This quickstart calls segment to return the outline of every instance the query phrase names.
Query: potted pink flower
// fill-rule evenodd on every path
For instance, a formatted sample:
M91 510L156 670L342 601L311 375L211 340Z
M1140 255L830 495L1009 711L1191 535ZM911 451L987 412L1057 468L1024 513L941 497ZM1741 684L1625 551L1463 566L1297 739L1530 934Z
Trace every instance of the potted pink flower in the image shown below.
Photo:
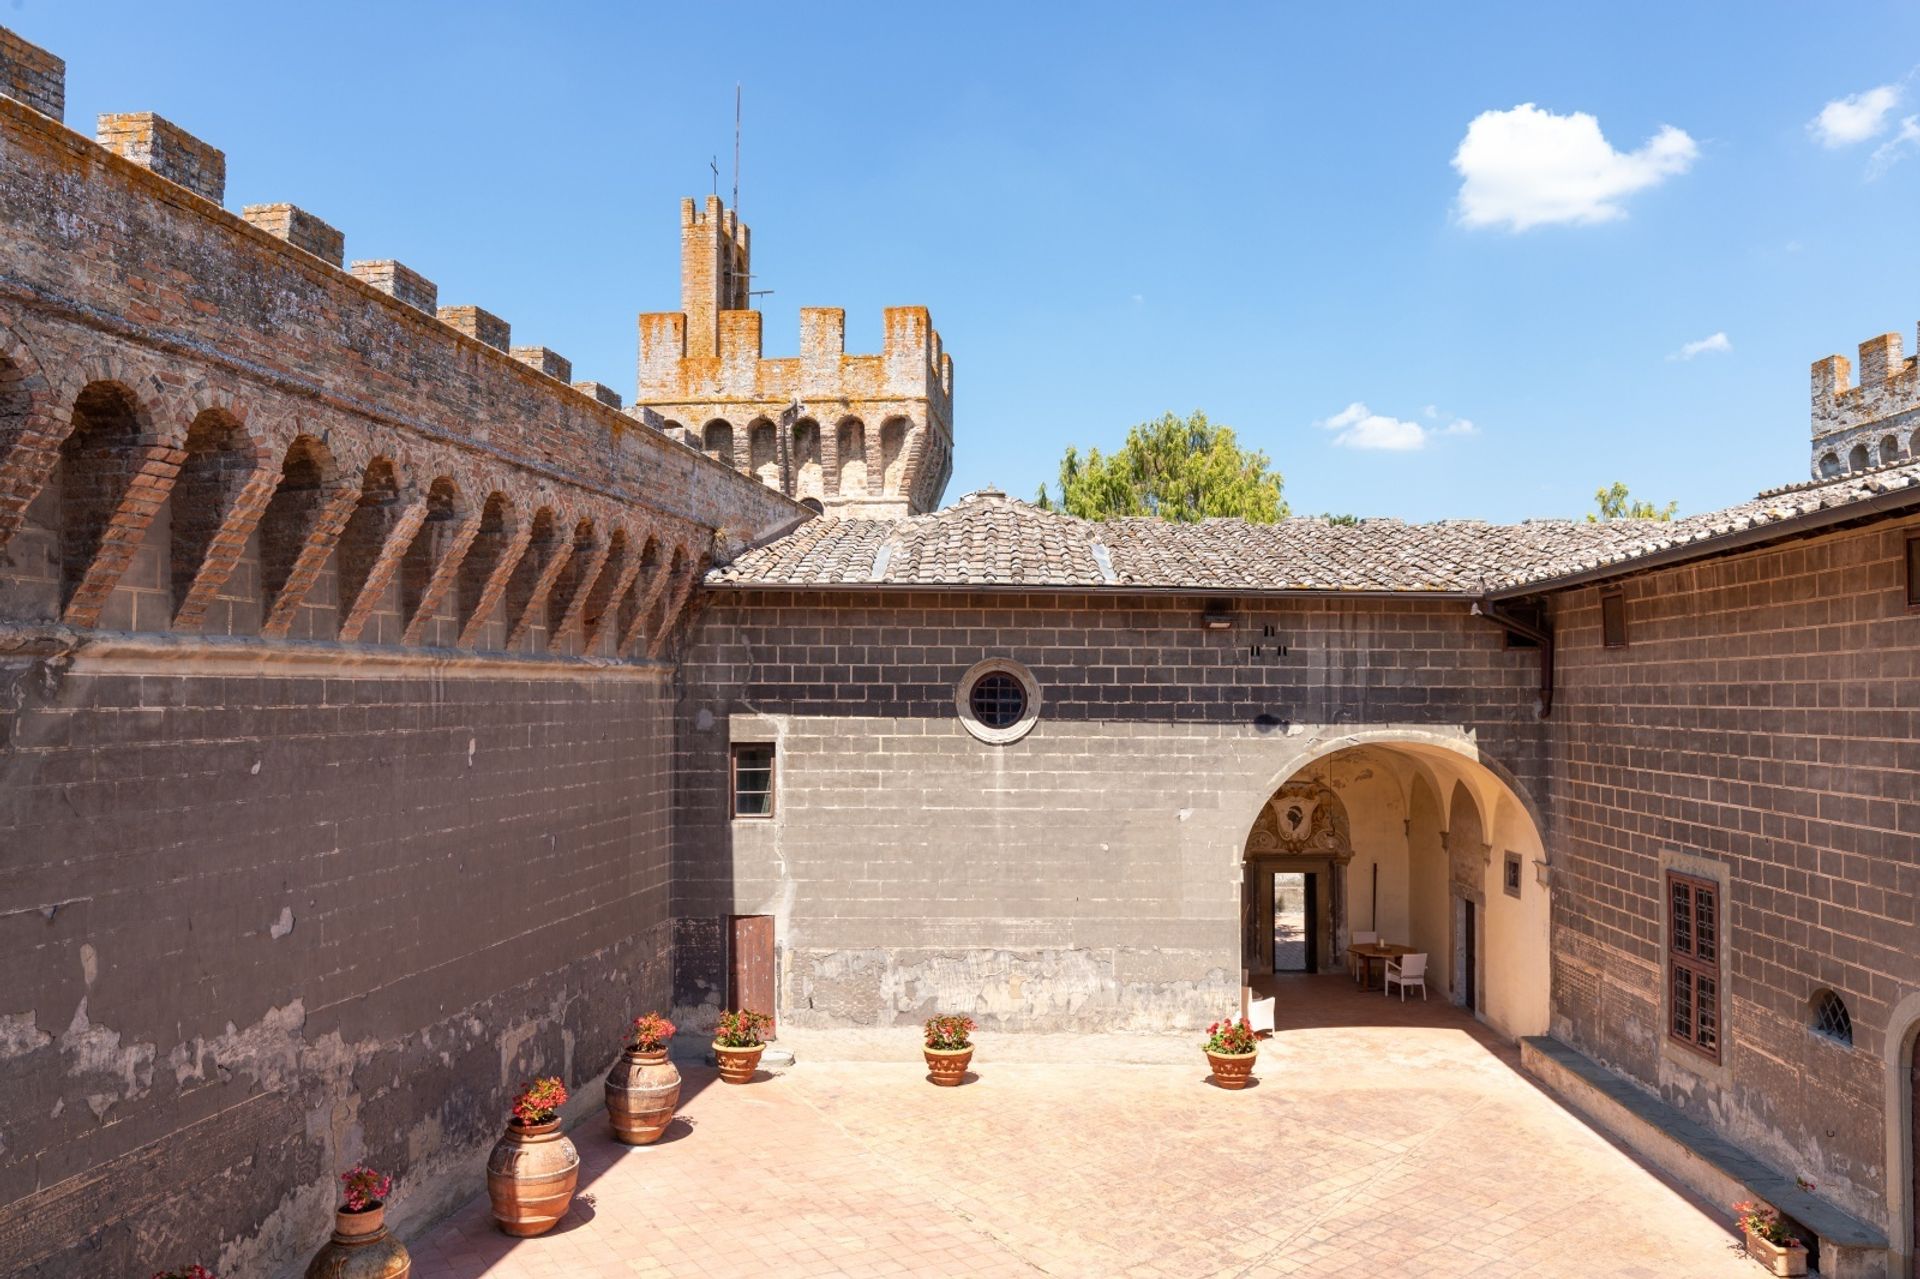
M305 1273L308 1279L327 1279L344 1274L372 1274L399 1279L410 1273L410 1257L404 1245L392 1236L384 1220L384 1205L392 1190L392 1178L366 1165L360 1163L339 1175L343 1188L341 1205L336 1211L334 1231L328 1243L313 1257Z
M713 1046L722 1081L731 1084L745 1084L751 1081L757 1070L773 1020L769 1014L745 1009L722 1012L716 1024Z
M1208 1038L1202 1048L1211 1066L1213 1082L1222 1089L1236 1090L1244 1088L1249 1081L1258 1051L1258 1042L1248 1021L1243 1017L1237 1020L1228 1018L1208 1026Z
M932 1082L939 1086L957 1087L964 1079L973 1051L970 1035L975 1028L973 1018L962 1015L935 1015L924 1023L924 1056Z
M580 1162L576 1149L560 1129L560 1112L569 1095L559 1076L547 1076L528 1082L513 1100L508 1127L491 1152L486 1174L493 1215L501 1231L519 1237L537 1236L554 1226L567 1212L577 1184Z
M626 1144L647 1144L659 1138L671 1122L681 1089L681 1078L669 1058L668 1045L677 1028L662 1015L651 1012L633 1020L626 1047L609 1072L605 1086L606 1104L613 1138Z
M1769 1269L1770 1273L1777 1276L1805 1276L1808 1272L1808 1256L1804 1244L1792 1234L1776 1209L1769 1205L1755 1201L1744 1201L1733 1205L1736 1223L1745 1235L1747 1253Z

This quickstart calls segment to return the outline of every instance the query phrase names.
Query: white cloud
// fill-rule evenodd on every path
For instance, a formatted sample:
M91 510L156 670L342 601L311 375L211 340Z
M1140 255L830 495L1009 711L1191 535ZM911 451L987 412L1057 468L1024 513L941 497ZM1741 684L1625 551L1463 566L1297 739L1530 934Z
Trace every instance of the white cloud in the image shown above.
M1689 361L1702 354L1731 352L1732 345L1724 330L1702 339L1685 343L1682 347L1668 356L1668 360Z
M1867 174L1870 179L1877 179L1908 153L1920 146L1920 116L1909 115L1903 118L1895 135L1875 148L1869 160Z
M1583 112L1560 116L1527 102L1507 111L1485 111L1472 121L1451 162L1463 179L1458 198L1458 219L1468 227L1504 226L1514 231L1555 223L1588 224L1625 217L1622 199L1690 169L1699 149L1686 132L1666 125L1636 151L1618 152L1606 140L1594 116Z
M1828 102L1806 128L1823 145L1830 148L1840 148L1863 142L1883 132L1894 109L1900 104L1902 93L1900 85L1888 84Z
M1454 418L1439 426L1430 427L1417 422L1374 413L1362 402L1354 402L1338 413L1315 423L1316 427L1335 432L1332 443L1339 447L1376 451L1416 451L1424 448L1435 436L1474 435L1478 428L1468 419ZM1427 406L1429 416L1438 416L1431 406Z

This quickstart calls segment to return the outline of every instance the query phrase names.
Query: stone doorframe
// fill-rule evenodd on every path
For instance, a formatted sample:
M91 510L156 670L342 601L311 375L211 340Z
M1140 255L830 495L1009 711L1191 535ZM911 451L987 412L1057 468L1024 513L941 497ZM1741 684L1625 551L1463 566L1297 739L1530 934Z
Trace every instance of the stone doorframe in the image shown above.
M1916 1048L1920 1048L1920 991L1904 995L1891 1012L1883 1047L1885 1160L1889 1276L1903 1279L1912 1274L1915 1260L1915 1157L1913 1133L1913 1072Z
M1349 848L1345 857L1303 857L1295 855L1260 853L1248 855L1243 862L1243 893L1245 916L1242 950L1242 966L1257 975L1266 976L1271 974L1271 911L1271 875L1277 872L1301 872L1320 875L1327 926L1316 942L1318 965L1314 972L1339 972L1346 967L1346 892L1343 872L1352 852ZM1256 943L1253 955L1247 955L1246 940L1264 917L1268 932ZM1254 970L1251 961L1264 955L1268 961L1266 972ZM1319 920L1312 923L1318 934Z

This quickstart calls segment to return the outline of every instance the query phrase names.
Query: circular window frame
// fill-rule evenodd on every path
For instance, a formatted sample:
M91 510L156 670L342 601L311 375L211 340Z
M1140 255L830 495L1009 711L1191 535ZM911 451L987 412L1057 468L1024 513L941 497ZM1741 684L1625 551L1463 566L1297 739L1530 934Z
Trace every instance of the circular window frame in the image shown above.
M988 658L974 664L964 673L955 686L955 710L965 730L978 740L991 745L1005 745L1018 741L1030 732L1039 718L1041 707L1041 690L1033 674L1024 664L1010 658ZM1019 682L1025 696L1026 705L1021 717L1005 728L995 728L979 720L972 711L971 700L975 684L992 674L1005 674Z

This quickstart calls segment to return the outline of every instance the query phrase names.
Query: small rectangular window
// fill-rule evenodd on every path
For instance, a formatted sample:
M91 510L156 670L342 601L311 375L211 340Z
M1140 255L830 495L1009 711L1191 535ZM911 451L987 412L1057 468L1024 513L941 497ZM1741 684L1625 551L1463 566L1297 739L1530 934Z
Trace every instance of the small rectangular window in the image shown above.
M1908 534L1905 544L1906 603L1909 608L1920 608L1920 533Z
M1605 647L1614 648L1624 647L1628 645L1627 622L1624 594L1613 592L1601 596L1603 642Z
M739 818L769 818L774 813L774 747L770 744L735 744L732 749L732 816Z
M1510 851L1505 853L1504 877L1504 890L1510 896L1517 898L1521 896L1522 860L1518 853Z
M1546 613L1543 605L1536 602L1517 602L1504 604L1504 611L1511 617L1535 630L1544 631L1546 624ZM1509 630L1503 630L1503 649L1538 649L1538 643L1532 639Z
M1718 1005L1720 966L1717 944L1719 888L1711 882L1671 873L1666 877L1669 908L1667 941L1670 1002L1670 1037L1717 1061L1720 1057Z

